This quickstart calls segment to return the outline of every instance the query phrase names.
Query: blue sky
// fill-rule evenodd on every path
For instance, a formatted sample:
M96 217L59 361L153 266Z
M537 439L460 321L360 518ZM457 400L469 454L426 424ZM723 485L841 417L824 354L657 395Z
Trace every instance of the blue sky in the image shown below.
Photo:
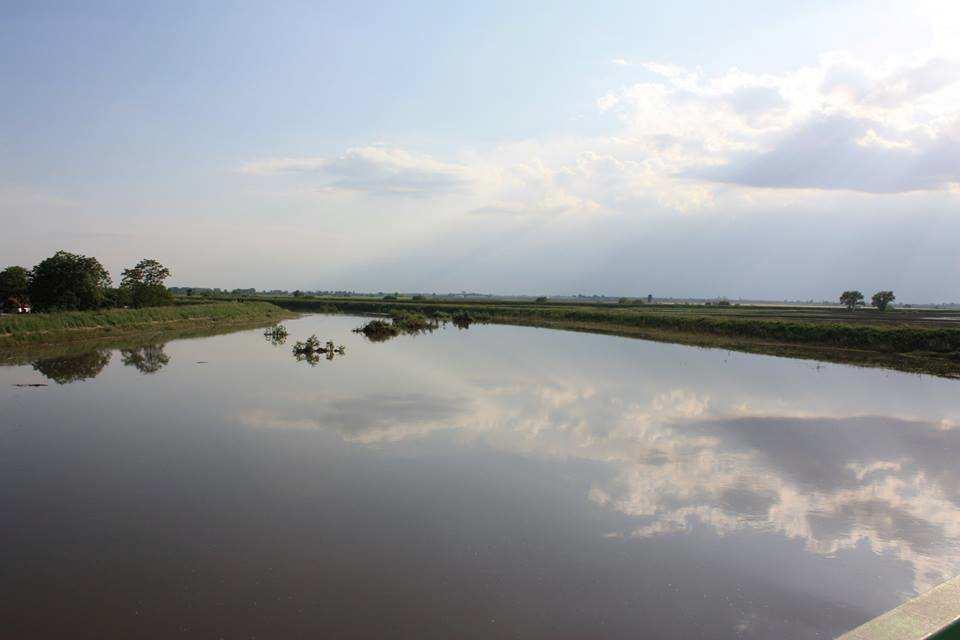
M950 3L760 3L430 3L251 3L0 2L0 221L0 262L30 265L60 248L98 256L115 273L141 256L155 257L172 266L175 282L212 286L489 291L507 293L605 292L610 294L824 298L844 288L895 288L907 300L960 300L960 263L949 237L960 232L960 67L958 61L959 10Z

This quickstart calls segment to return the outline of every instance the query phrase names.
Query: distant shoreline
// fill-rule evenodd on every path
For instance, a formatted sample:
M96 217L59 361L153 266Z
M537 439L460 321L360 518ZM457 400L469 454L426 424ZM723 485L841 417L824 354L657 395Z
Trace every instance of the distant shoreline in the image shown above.
M711 348L717 348L870 367L879 367L960 379L960 329L954 325L960 314L940 313L941 318L931 319L928 310L893 310L885 312L804 307L669 305L632 304L628 305L430 300L400 300L290 297L269 299L274 304L294 311L388 315L395 311L414 311L430 315L468 314L474 322L531 326L614 335Z
M941 313L932 319L927 310L896 310L884 312L803 307L670 305L569 303L505 301L472 301L315 297L221 299L192 303L181 297L177 305L162 307L0 316L0 361L20 361L42 351L151 339L174 339L185 335L259 326L277 322L305 313L333 313L375 316L410 310L443 320L462 313L473 322L538 327L610 335L695 346L902 371L960 379L960 314Z

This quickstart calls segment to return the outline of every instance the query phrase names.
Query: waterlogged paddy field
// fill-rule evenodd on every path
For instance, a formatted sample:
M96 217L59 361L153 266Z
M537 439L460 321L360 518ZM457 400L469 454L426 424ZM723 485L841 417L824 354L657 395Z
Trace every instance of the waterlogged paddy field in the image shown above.
M500 638L825 638L843 632L960 572L960 382L929 377L585 334L506 326L452 327L375 344L349 331L362 321L343 316L311 316L287 322L289 343L273 346L257 330L118 351L94 352L0 368L0 615L4 637L275 638L314 637ZM346 354L312 364L292 358L290 344L314 333L346 345Z

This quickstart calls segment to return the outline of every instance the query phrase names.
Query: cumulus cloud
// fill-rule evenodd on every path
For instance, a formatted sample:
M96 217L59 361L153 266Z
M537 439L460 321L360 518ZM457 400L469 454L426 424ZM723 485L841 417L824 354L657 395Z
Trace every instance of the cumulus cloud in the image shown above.
M910 142L886 137L876 131L882 127L879 123L843 116L831 116L808 121L792 130L767 152L735 154L726 165L691 171L691 175L713 180L758 187L846 189L878 193L892 193L945 188L949 183L960 181L960 140L944 139L933 141L919 148Z
M843 54L824 55L817 64L782 74L750 74L736 69L713 76L674 65L650 62L642 64L656 79L629 86L601 97L596 106L603 111L616 113L638 146L664 160L664 169L689 178L763 188L842 189L882 194L921 190L945 190L960 181L960 66L956 60L929 57L872 65Z
M458 212L540 218L709 210L721 203L726 212L750 206L767 197L759 192L782 193L784 202L800 197L810 200L813 193L840 190L881 195L923 191L960 192L960 61L923 54L875 65L842 53L831 53L811 65L776 74L761 74L735 69L713 75L667 62L631 62L619 57L611 62L646 75L641 81L604 94L595 101L597 111L620 126L609 136L570 136L508 142L483 150L450 150L449 160L402 148L380 145L354 147L335 157L272 157L242 165L241 172L251 175L297 175L313 181L322 192L401 197L453 196L446 204Z

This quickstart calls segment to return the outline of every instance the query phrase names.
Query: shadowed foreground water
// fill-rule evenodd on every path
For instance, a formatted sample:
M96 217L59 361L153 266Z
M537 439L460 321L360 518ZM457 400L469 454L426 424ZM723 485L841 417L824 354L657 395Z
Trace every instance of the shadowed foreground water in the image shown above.
M452 327L373 345L351 331L358 318L314 316L288 322L291 342L314 334L346 345L346 355L311 363L293 359L289 345L271 345L258 330L111 352L93 352L0 369L0 621L1 637L276 638L311 637L502 638L824 638L840 633L959 572L960 554L960 386L957 381L592 335L503 326Z

